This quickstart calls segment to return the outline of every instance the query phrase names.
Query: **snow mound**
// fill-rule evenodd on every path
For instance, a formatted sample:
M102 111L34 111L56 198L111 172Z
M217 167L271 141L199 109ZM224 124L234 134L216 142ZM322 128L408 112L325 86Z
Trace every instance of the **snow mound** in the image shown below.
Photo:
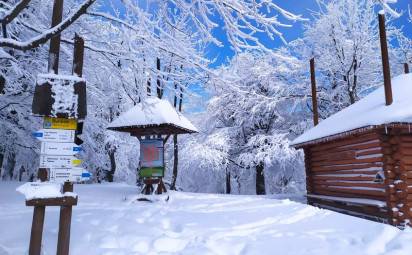
M28 182L24 184L19 187L15 190L24 195L25 195L27 201L28 200L38 198L46 198L61 197L63 196L61 191L62 185L57 183L35 182Z
M403 74L392 79L393 104L385 106L385 100L384 87L382 86L361 100L337 113L322 121L315 127L307 131L292 142L292 145L297 145L318 139L324 138L361 128L366 128L384 124L397 123L412 123L412 74Z
M122 114L115 120L109 124L108 128L130 127L133 126L145 126L152 125L171 124L191 131L198 132L195 126L185 117L181 113L177 112L173 106L166 100L162 100L155 97L149 97L145 99L145 100L138 104L128 111Z

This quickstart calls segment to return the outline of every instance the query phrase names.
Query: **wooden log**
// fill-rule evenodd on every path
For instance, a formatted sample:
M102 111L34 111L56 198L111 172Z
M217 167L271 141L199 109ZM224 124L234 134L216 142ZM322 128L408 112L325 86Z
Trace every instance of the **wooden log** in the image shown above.
M319 194L322 193L329 192L342 194L342 195L346 196L369 197L384 199L386 194L385 190L380 191L376 190L364 190L346 189L331 187L330 187L315 185L314 187L314 191Z
M356 157L366 156L368 155L379 154L383 154L383 149L381 148L375 148L370 150L357 152L355 154ZM387 150L386 148L385 150Z
M385 184L383 183L363 182L346 182L332 181L318 180L313 182L315 183L313 184L318 185L334 186L353 187L363 187L378 188L383 189L385 188Z
M368 163L376 163L384 161L382 157L374 157L372 158L359 159L351 160L343 160L332 162L334 163L332 165L336 166L353 164ZM311 164L313 166L331 166L331 162L317 161L312 161ZM390 163L390 159L386 157L385 161Z
M323 153L320 155L311 155L311 160L314 161L338 161L344 159L355 159L356 157L355 151L345 151L347 152L335 153Z
M359 170L341 170L331 171L333 170L327 171L313 171L312 174L315 175L351 175L355 174L360 175L376 175L380 171L382 171L382 169L378 170L365 170L361 169Z
M31 232L29 250L29 255L40 255L41 253L41 247L43 230L45 213L45 206L41 205L42 206L39 205L34 207L33 218Z
M335 180L344 181L370 181L372 182L375 178L375 176L327 176L317 175L313 175L312 177L313 181L320 180L326 180L337 181Z
M373 140L367 143L356 143L348 145L344 147L337 147L339 146L334 147L321 149L316 147L317 146L313 147L317 149L318 150L312 151L316 156L318 154L316 153L326 152L337 153L346 151L359 150L363 150L380 148L380 144L378 140Z
M26 200L26 206L72 206L77 205L77 197L67 196L63 196L65 197L53 198L44 198L36 199Z
M327 171L331 171L350 170L365 170L371 168L379 167L382 168L383 164L382 162L373 162L375 163L370 163L354 164L335 166L337 165L329 166L324 166L312 167L311 170L315 172L320 171L318 172Z
M369 133L371 134L366 134L359 137L355 136L351 137L345 137L341 139L328 142L321 144L317 144L312 148L312 152L314 152L326 150L334 150L339 148L348 150L347 149L353 146L364 144L367 144L379 139L379 135L374 133Z

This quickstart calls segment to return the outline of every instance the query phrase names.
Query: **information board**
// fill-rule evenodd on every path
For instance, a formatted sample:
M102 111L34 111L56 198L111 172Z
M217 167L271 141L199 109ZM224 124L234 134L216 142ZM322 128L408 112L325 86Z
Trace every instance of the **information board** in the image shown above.
M164 177L164 145L162 139L145 139L140 141L140 168L139 175L142 177Z

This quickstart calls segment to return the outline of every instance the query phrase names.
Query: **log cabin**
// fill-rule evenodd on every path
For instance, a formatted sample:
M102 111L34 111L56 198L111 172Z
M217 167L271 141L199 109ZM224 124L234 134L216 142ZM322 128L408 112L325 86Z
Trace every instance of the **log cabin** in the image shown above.
M412 219L412 74L404 74L392 79L393 102L389 105L385 104L385 88L382 86L361 100L326 119L293 141L292 146L303 149L305 156L306 179L308 203L317 206L365 218L400 226L408 225Z

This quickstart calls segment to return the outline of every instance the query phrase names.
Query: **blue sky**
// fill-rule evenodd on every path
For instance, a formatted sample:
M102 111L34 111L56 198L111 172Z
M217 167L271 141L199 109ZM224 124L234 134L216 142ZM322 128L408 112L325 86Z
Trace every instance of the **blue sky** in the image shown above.
M274 2L284 9L296 14L301 15L306 18L311 19L310 10L316 11L318 8L316 0L274 0ZM408 23L407 20L408 4L412 6L412 0L398 0L398 3L390 5L399 12L403 12L405 14L393 22L398 27L403 26L406 34L412 38L412 24ZM218 66L224 64L228 58L232 57L233 53L227 44L225 47L221 48L215 47L211 47L208 53L208 57L213 58L217 57L217 61L212 66ZM284 38L289 42L302 36L304 26L304 22L291 23L285 20L285 23L293 25L293 28L282 28L278 29L283 33ZM286 45L278 38L273 41L266 40L263 38L267 43L268 47L277 48ZM216 31L216 36L226 42L223 37L221 31Z

